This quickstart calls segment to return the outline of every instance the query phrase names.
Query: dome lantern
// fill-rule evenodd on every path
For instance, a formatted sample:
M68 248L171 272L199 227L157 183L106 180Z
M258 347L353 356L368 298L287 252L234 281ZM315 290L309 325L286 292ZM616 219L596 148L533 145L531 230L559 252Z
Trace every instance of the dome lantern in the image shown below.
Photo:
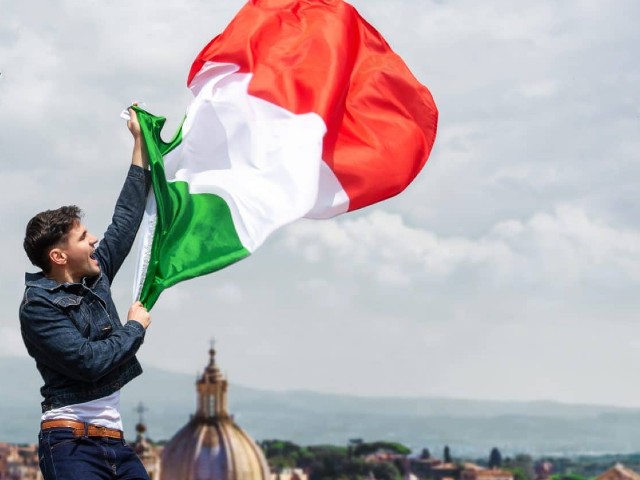
M212 345L209 351L210 360L202 375L196 382L198 398L196 417L202 420L211 420L214 418L224 418L229 417L227 403L227 392L228 384L215 362L215 350Z

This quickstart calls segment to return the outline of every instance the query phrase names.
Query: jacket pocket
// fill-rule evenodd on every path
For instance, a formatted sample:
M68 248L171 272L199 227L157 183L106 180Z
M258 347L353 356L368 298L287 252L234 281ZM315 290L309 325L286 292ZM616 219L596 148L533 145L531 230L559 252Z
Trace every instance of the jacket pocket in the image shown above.
M83 297L75 295L65 295L54 300L54 303L63 308L65 312L74 324L83 337L88 338L90 333L91 316L90 309L87 307L86 302L83 302Z

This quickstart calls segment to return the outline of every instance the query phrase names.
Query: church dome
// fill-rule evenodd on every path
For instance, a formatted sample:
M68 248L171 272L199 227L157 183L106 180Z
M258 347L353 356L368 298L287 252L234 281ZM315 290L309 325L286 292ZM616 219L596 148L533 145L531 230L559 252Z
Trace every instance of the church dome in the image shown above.
M197 410L189 422L174 435L164 448L162 456L162 480L266 480L270 478L268 465L260 448L246 432L236 424L227 411L227 382L215 363L215 351L210 349L210 362L196 383L198 398Z

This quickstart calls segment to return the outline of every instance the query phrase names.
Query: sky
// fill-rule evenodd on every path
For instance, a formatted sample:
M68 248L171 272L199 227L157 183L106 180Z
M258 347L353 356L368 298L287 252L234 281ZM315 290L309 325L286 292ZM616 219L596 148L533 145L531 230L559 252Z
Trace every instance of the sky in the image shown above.
M152 311L153 322L138 356L143 364L194 374L206 364L210 338L215 338L219 363L232 383L273 390L299 389L366 396L445 397L510 400L550 400L640 407L640 383L635 381L640 363L640 213L637 201L640 190L640 2L581 0L522 2L503 0L360 0L351 2L404 59L416 77L430 89L440 112L438 137L428 163L409 189L393 199L328 221L297 221L274 234L253 256L225 270L175 286L164 293ZM171 137L192 97L185 84L191 62L204 45L226 26L243 1L67 0L24 2L0 0L0 166L3 183L0 207L0 247L5 256L0 275L0 357L27 356L20 337L17 314L25 271L34 271L22 249L25 224L36 212L72 203L83 207L87 228L99 236L106 229L130 160L132 139L119 112L134 100L143 101L150 112L168 117L163 137ZM134 255L130 256L113 285L113 295L123 318L132 300Z

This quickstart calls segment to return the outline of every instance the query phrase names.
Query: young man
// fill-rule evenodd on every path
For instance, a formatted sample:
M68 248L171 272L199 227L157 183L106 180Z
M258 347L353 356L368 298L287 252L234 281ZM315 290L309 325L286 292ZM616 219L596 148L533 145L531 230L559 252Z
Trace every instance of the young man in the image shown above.
M142 343L151 318L141 303L135 302L129 310L126 323L121 323L111 296L110 285L133 244L143 214L146 196L150 183L146 153L135 112L130 109L131 119L128 126L134 138L132 164L116 204L112 222L100 243L82 224L78 207L72 206L41 212L30 220L26 229L24 248L31 262L43 271L35 274L26 274L24 297L20 306L20 321L23 340L44 381L39 451L40 467L45 480L90 479L149 479L146 471L132 449L124 442L119 405L120 388L143 372L135 354Z

